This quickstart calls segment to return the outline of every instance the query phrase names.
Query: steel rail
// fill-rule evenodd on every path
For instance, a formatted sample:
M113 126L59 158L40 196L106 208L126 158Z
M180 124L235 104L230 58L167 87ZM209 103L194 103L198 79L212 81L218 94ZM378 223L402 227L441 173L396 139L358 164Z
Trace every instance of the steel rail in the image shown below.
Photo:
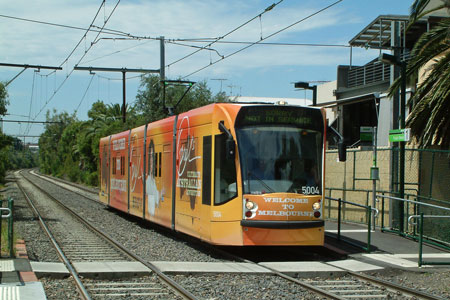
M50 176L45 174L37 173L33 170L31 174L31 171L30 174L39 177L43 177L48 178L47 182L48 181L54 180L70 186L74 187L91 194L98 195L98 192L94 191L91 189L74 183L57 177ZM83 194L79 194L80 196Z
M317 287L295 278L287 275L277 270L267 266L261 265L249 260L228 252L224 250L212 247L209 245L205 245L205 247L209 247L213 251L215 251L219 253L232 259L251 264L256 265L261 268L263 268L280 277L287 280L295 283L315 293L325 297L329 299L342 300L347 299L340 296Z
M406 287L387 281L373 277L368 275L355 272L351 271L346 271L351 275L381 286L388 287L397 291L408 294L419 299L436 300L443 300L445 299L441 297L428 294Z
M101 230L97 228L89 222L80 216L70 208L35 184L36 187L49 197L55 201L68 211L90 229L98 234L102 237L107 240L116 247L132 258L141 263L157 274L160 279L171 289L184 299L197 300L198 298L184 288L161 271L159 268L133 253L118 242L106 233ZM56 186L60 187L59 185Z
M393 283L380 279L367 275L355 272L348 270L335 266L332 267L341 269L349 275L356 277L361 280L372 283L379 286L384 287L391 290L396 292L400 291L402 293L406 294L414 299L439 300L444 300L444 298L437 296L414 290L410 288L406 287ZM307 283L287 275L281 272L270 267L264 266L236 255L228 252L224 250L215 248L209 245L205 245L205 247L209 247L213 251L220 253L220 254L239 261L248 263L253 264L268 270L272 273L292 282L296 283L302 286L311 291L319 294L330 299L348 299L344 296L340 296L326 290Z
M19 182L20 181L16 181L17 185L20 190L26 199L34 214L39 220L41 226L49 238L51 242L56 250L59 257L63 261L75 282L78 290L83 299L88 300L92 299L83 284L81 280L78 276L76 271L67 258L54 237L45 223L37 209ZM29 182L30 181L19 172L22 177Z

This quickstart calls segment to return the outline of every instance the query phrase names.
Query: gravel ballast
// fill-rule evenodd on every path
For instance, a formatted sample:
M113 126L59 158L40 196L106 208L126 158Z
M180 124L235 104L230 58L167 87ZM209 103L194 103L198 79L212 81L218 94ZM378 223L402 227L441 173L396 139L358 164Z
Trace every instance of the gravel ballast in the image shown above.
M149 222L141 221L137 218L129 217L124 214L111 209L107 209L104 205L84 198L69 191L64 190L45 180L32 176L32 180L38 182L40 187L45 189L48 193L54 196L68 206L75 210L89 222L109 235L114 239L147 261L186 261L213 262L222 261L209 254L197 249L185 241L178 240L160 230L156 230Z
M56 187L52 184L41 179L36 179L41 187L78 211L88 220L138 255L149 261L172 261L211 262L224 261L212 255L201 250L162 231L146 222L141 222L116 211L105 208L102 204L93 202L82 197ZM216 274L214 275L172 275L175 280L201 299L321 299L321 298L288 281L274 276L265 275ZM445 299L450 299L450 268L442 267L427 267L417 271L388 269L375 273L368 273L369 275L441 297ZM20 192L16 192L15 199L17 217L16 218L15 229L25 240L30 259L38 261L58 261L56 253L50 245L47 238L38 225L27 205L22 201ZM75 297L68 297L74 288L69 279L65 280L59 280L44 278L43 282L50 299L77 299L78 295L75 290ZM64 284L69 285L67 295Z
M304 289L300 286L276 276L268 275L222 274L208 276L200 275L178 275L172 276L173 279L192 293L201 299L279 299L320 299L322 298Z

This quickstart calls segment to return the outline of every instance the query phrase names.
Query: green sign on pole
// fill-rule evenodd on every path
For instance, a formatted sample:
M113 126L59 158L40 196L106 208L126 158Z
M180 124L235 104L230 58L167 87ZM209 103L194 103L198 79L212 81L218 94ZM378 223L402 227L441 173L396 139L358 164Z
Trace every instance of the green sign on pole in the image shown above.
M390 130L389 133L389 141L392 142L408 142L410 139L410 128L405 128L407 129L400 129Z
M364 126L360 127L360 141L363 142L372 142L373 140L373 134L374 132L373 127L362 127Z

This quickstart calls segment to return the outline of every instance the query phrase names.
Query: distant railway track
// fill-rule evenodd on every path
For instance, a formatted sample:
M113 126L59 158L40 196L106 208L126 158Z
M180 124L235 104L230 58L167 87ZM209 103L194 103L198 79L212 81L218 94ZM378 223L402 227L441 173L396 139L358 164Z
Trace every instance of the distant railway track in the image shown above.
M74 183L70 181L66 180L60 178L47 175L46 174L38 173L34 170L33 169L30 173L35 175L47 178L50 180L52 180L60 182L67 185L72 186L78 189L94 194L98 194L98 190L96 188L92 187L88 187L84 186L81 184Z
M155 266L136 255L86 220L40 187L24 174L20 173L23 178L48 199L52 200L55 204L51 209L53 214L57 215L60 222L65 222L62 226L70 230L70 237L52 234L52 226L45 222L39 210L19 179L17 184L52 243L71 275L83 299L90 299L114 297L148 297L163 296L169 299L198 299L162 272ZM73 262L86 261L99 261L138 261L151 270L154 275L132 280L122 281L93 281L86 279L82 280L73 266ZM47 215L45 219L53 219Z
M84 187L84 186L67 181L59 178L37 173L33 170L34 171L30 171L30 174L41 178L47 181L54 183L55 181L59 183L58 185L59 187L74 193L84 198L95 201L99 203L101 203L98 199L98 191L97 191L93 188Z

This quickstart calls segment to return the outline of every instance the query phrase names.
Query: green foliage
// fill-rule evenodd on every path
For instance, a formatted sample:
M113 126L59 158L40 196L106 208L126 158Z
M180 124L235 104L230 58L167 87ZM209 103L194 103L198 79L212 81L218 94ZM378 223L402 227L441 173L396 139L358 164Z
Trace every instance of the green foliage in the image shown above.
M20 139L14 138L4 135L0 133L0 182L3 182L7 170L13 170L25 168L32 168L37 166L38 162L38 156L37 152L25 147Z
M5 175L7 170L17 169L22 168L31 168L37 166L37 154L29 149L24 147L23 143L20 139L11 137L4 134L0 131L0 182L4 182ZM8 98L8 94L4 84L0 82L0 114L1 116L5 115L7 111L6 107L9 103Z
M45 130L39 140L39 151L40 167L41 171L48 174L59 175L63 174L64 172L63 166L67 152L62 152L70 146L62 145L62 138L64 130L68 127L70 123L75 122L74 116L71 116L66 112L58 114L55 109L52 116L48 111L46 115L46 121L56 122L58 123L47 123L45 126ZM67 141L67 137L63 141Z
M435 60L435 62L430 68L428 76L418 87L410 101L416 104L407 121L407 125L411 128L412 133L423 147L434 145L439 145L443 148L450 149L450 136L448 133L450 129L450 44L447 37L450 36L450 18L438 24L437 26L428 32L424 33L418 41L412 52L413 57L408 67L410 73L414 72L431 60Z
M140 112L139 121L140 125L158 120L168 116L168 113L166 107L174 107L178 103L188 87L180 85L166 85L165 92L165 102L162 98L162 87L159 80L159 77L155 75L144 76L141 83L141 88L136 98L136 110ZM216 102L226 102L227 100L225 93L220 93L212 97L212 92L207 86L206 81L195 83L193 86L178 105L174 112L178 114L189 110Z
M0 183L4 182L6 172L9 168L10 161L9 161L8 157L10 145L12 145L13 141L13 140L10 136L4 135L0 130Z
M406 73L406 81L415 83L418 79L419 70L426 68L427 74L425 79L418 86L410 101L413 108L407 120L406 126L411 128L411 133L416 139L420 147L427 147L435 145L445 149L450 149L450 136L448 133L450 129L450 46L449 38L450 36L450 19L446 18L441 21L420 37L414 46L411 53L411 59L408 63ZM424 11L431 0L415 0L411 8L410 21L409 27L411 27L417 19L431 12L444 8L450 10L450 1L442 1L442 4L430 10ZM400 87L401 81L399 78L393 85L390 90L391 95ZM430 62L434 63L427 67Z
M7 147L12 144L12 138L3 134L4 133L0 131L0 182L4 182L4 179L8 164L6 147ZM6 107L8 103L8 95L4 84L0 82L0 115L3 116L6 114Z
M8 99L8 94L5 86L1 81L0 84L0 115L4 116L5 115L7 111L6 106L9 104Z

